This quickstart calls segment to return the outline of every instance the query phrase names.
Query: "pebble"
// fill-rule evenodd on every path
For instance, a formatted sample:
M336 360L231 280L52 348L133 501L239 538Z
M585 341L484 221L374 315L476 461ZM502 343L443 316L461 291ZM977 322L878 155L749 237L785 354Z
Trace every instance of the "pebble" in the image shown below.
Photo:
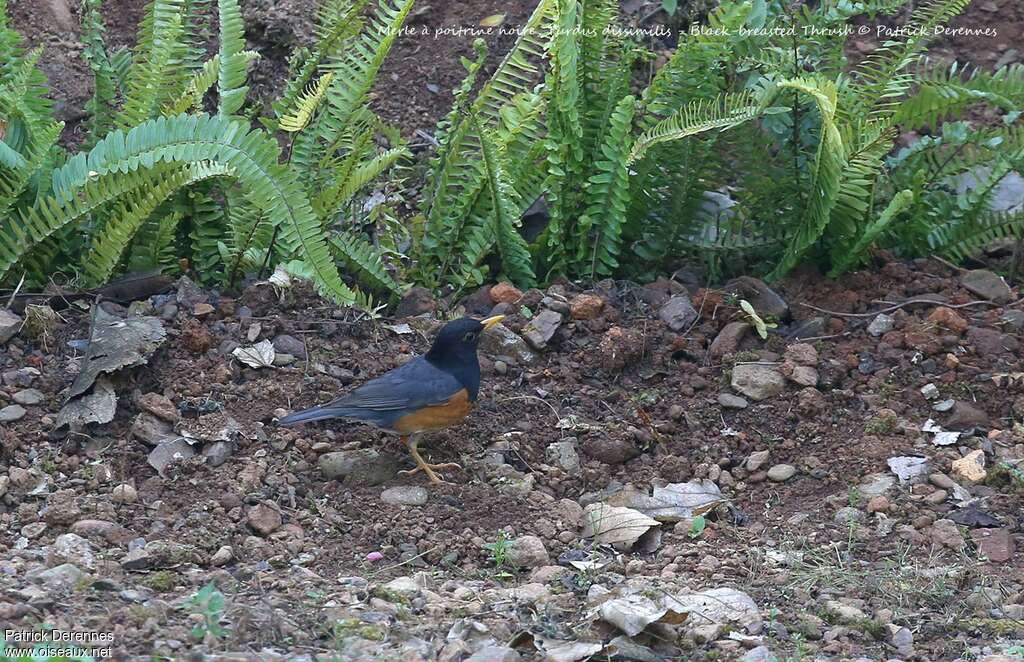
M210 564L217 567L225 565L229 563L234 559L234 555L232 547L227 545L223 545L217 550L210 559Z
M0 409L0 423L4 423L15 422L23 418L27 412L23 407L17 404L14 404Z
M717 399L720 406L727 409L734 409L739 410L746 409L749 405L747 400L743 397L728 393L720 393Z
M895 320L892 316L883 313L876 316L867 327L867 332L874 337L879 337L891 331L895 326Z
M767 473L768 479L774 482L783 482L793 477L797 471L794 466L787 464L776 464L769 469Z
M385 503L396 505L421 506L427 503L428 497L428 492L425 488L417 486L396 486L383 491L381 495L381 500Z
M120 484L122 485L115 486L111 492L111 498L114 503L121 503L128 504L137 502L138 497L136 489L131 484Z
M752 453L747 459L745 465L746 470L750 472L755 472L762 468L767 461L770 454L770 450L763 450Z
M945 502L948 497L948 492L942 489L938 489L925 497L925 502L931 505L939 505Z
M952 463L952 473L956 478L972 484L981 482L987 475L985 468L984 450L978 449L972 451L962 458Z
M786 380L772 365L758 364L739 364L734 367L732 372L731 385L733 389L756 401L761 401L778 395L785 390Z
M850 523L863 521L866 513L856 508L848 506L839 509L834 516L834 521L840 524L845 525ZM883 497L875 497L878 498L885 498Z
M282 517L280 512L271 506L264 503L261 503L249 508L246 514L246 520L249 525L255 532L264 537L268 536L282 526Z
M876 496L869 500L866 508L869 513L882 512L887 512L891 505L888 499L884 496Z
M45 398L44 394L37 389L31 388L15 392L12 398L16 404L30 406L37 405L43 402Z
M526 535L513 540L510 544L507 551L507 557L510 563L515 566L529 568L535 568L550 565L550 558L543 542L538 536Z

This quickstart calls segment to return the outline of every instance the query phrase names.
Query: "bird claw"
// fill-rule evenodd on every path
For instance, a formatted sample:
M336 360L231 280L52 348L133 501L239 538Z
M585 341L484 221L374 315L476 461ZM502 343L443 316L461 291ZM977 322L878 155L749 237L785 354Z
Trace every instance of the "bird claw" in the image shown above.
M448 463L432 464L424 462L414 468L409 470L403 470L399 471L399 475L414 475L422 471L432 483L439 484L453 484L442 479L434 470L442 470L452 468L461 470L461 465L454 463Z

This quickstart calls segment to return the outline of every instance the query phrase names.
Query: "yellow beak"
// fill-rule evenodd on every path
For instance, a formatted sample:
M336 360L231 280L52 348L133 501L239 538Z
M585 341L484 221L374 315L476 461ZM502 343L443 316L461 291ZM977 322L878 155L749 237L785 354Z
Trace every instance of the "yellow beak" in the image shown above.
M483 326L485 331L501 322L505 317L505 315L497 315L482 320L480 322Z

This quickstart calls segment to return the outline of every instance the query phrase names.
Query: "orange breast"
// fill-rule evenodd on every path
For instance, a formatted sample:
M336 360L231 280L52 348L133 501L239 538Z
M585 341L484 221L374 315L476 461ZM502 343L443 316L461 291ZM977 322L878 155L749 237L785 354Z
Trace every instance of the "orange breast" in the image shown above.
M463 388L446 402L441 404L426 407L402 417L395 422L393 429L400 434L410 434L418 432L441 429L457 423L467 416L472 407L467 391Z

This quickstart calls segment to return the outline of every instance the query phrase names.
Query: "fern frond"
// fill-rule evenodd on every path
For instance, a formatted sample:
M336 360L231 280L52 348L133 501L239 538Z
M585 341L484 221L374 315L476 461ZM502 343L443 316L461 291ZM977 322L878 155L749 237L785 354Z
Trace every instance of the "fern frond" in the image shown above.
M588 204L584 216L578 224L581 236L580 246L589 248L589 274L591 279L608 276L614 273L619 265L617 257L621 248L621 231L625 222L629 195L629 179L627 161L630 148L632 123L636 101L634 97L626 96L618 103L610 118L610 127L601 148L602 158L594 164L595 173L589 177L585 193Z
M313 115L322 102L327 92L333 78L333 74L329 72L322 75L315 83L311 83L306 90L295 101L293 109L281 117L278 124L281 130L288 132L297 132L303 130L309 123Z
M390 275L385 268L381 254L377 249L364 239L349 231L342 230L329 240L334 254L346 263L348 267L358 275L360 282L365 283L372 289L393 294L401 294L402 288Z
M278 163L279 151L277 143L262 131L250 130L243 122L204 115L184 115L147 121L126 133L119 131L112 132L87 154L78 154L54 173L53 186L57 200L65 204L75 197L74 192L93 176L103 179L112 172L127 175L163 162L182 165L206 161L231 168L250 199L265 212L273 225L280 228L285 249L305 261L312 273L314 282L322 292L340 303L351 305L365 301L342 282L321 234L321 226L290 169Z
M865 228L851 247L834 256L832 269L828 274L830 278L835 278L844 273L853 265L859 261L863 253L869 248L896 217L910 206L914 200L914 193L909 190L901 190L891 200L875 221Z
M932 237L940 253L952 259L961 260L979 253L1001 239L1012 238L1019 238L1024 235L1024 209L1015 211L984 214L967 228L961 228L952 236Z
M107 282L120 262L125 250L140 227L159 206L176 192L194 183L216 177L233 176L231 168L225 165L197 162L169 173L164 167L164 173L156 186L139 189L120 199L115 209L100 232L93 237L92 244L82 263L86 277L86 284L92 286Z
M83 28L82 40L85 47L82 54L93 74L93 94L85 109L89 116L87 139L84 147L89 148L113 126L117 87L116 74L108 56L103 40L104 26L100 8L103 0L84 0L82 24Z
M773 270L767 276L768 281L780 277L790 270L804 254L823 235L831 220L831 214L841 187L841 179L847 156L840 132L835 122L837 93L836 85L831 81L807 77L783 81L778 84L779 89L793 89L812 98L818 110L820 121L820 133L819 142L811 173L808 200L804 214L789 241L785 251Z
M217 84L218 98L218 115L229 116L237 113L244 103L249 87L245 85L248 59L244 53L244 23L237 0L217 0L220 32L218 57L219 63Z
M140 26L138 42L126 85L126 96L124 104L114 121L114 125L125 130L157 115L160 108L171 98L178 96L171 83L179 73L173 65L180 61L186 44L183 38L186 13L186 0L153 0Z
M712 99L698 99L680 109L645 132L636 140L628 157L627 163L632 164L642 159L647 150L658 144L680 139L716 129L723 130L731 128L755 118L762 113L770 98L759 99L755 93L749 92L724 94Z
M384 152L367 161L360 163L351 170L346 170L345 176L337 178L334 185L327 189L314 201L313 205L321 217L330 218L349 202L356 193L361 190L387 170L400 158L409 154L404 148L396 148Z

